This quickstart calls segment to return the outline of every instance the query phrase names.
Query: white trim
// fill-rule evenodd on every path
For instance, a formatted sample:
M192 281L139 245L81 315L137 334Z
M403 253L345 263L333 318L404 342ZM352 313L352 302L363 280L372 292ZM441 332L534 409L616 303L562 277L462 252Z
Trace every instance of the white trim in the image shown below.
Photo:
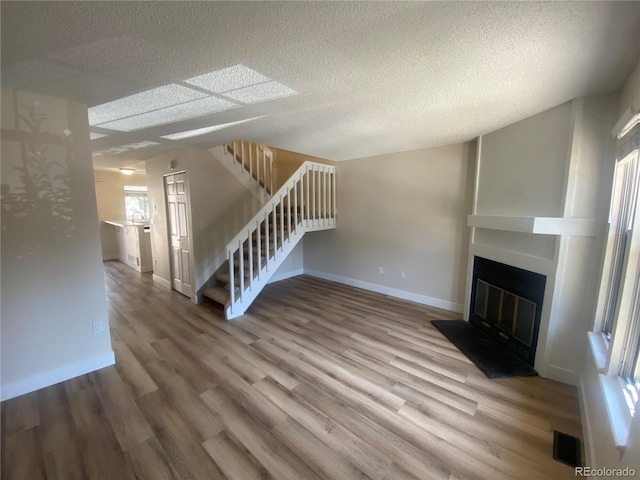
M577 386L578 382L577 383L578 377L575 371L559 367L553 365L549 365L545 377L568 385Z
M153 274L152 278L154 282L163 287L169 290L171 290L171 283L167 280L155 274Z
M2 391L0 395L0 401L4 401L25 394L86 374L115 364L115 356L113 350L100 356L77 362L44 372L39 373L12 383L2 385Z
M113 254L109 255L103 255L102 260L103 258L103 262L106 261L108 261L119 260L120 258L119 254Z
M634 103L633 107L627 108L618 121L614 126L611 131L612 137L618 137L632 121L639 112L640 106L640 95Z
M579 376L578 393L581 418L581 422L583 429L583 438L585 458L585 462L586 466L591 466L595 465L596 453L594 449L594 445L591 439L593 428L591 421L591 416L588 405L586 389L585 385L584 374Z
M242 165L241 169L234 157L236 153L232 155L226 151L226 144L225 144L208 149L209 153L248 191L263 205L271 198L263 187L252 176ZM271 176L274 172L272 167Z
M596 369L598 373L605 373L608 356L608 348L604 336L601 332L587 332L588 340Z
M392 288L359 280L318 271L304 268L304 274L343 284L386 295L434 307L459 313L463 312L464 308L462 304L435 298L415 293Z
M604 228L604 223L598 219L551 217L527 217L505 216L475 215L468 215L467 226L472 227L505 231L527 233L531 234L552 235L587 236L595 237L601 234Z
M632 419L630 411L623 394L619 379L602 374L598 374L601 390L605 400L608 418L614 444L618 450L624 450L628 442Z
M507 264L519 268L527 270L547 276L547 282L551 277L555 278L555 265L554 261L547 258L539 257L534 256L481 244L474 244L470 246L470 257L478 256L501 263Z
M290 278L304 274L305 272L303 268L301 268L294 270L290 271L277 275L274 274L267 283L268 284L273 283Z

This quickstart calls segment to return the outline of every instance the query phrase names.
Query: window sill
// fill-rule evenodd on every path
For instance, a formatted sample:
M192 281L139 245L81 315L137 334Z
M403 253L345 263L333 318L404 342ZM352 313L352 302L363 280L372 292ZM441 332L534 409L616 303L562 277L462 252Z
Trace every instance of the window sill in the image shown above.
M602 392L604 396L608 417L614 443L617 449L621 451L625 449L629 439L629 435L632 421L632 417L621 385L619 379L610 377L603 374L599 374L599 380Z
M596 367L598 373L604 373L606 366L608 354L608 348L603 334L599 332L587 332L588 340Z
M603 334L599 332L588 332L588 341L591 351L593 360L597 371L601 390L607 410L608 422L611 429L613 441L617 449L622 452L624 451L628 442L632 419L631 412L627 403L622 385L618 376L606 376L606 366L609 353L609 349L607 343Z

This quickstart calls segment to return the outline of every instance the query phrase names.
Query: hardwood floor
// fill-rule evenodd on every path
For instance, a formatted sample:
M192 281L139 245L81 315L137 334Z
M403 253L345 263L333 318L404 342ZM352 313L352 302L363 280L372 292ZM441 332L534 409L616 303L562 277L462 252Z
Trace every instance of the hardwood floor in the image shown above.
M552 431L556 429L582 437L576 389L540 378L489 380L430 325L429 319L458 318L451 313L305 276L297 277L267 286L247 315L226 322L217 306L191 304L186 298L155 285L148 274L140 274L117 262L106 262L105 269L112 339L117 365L2 403L2 479L242 479L507 479L574 478L573 469L552 459Z

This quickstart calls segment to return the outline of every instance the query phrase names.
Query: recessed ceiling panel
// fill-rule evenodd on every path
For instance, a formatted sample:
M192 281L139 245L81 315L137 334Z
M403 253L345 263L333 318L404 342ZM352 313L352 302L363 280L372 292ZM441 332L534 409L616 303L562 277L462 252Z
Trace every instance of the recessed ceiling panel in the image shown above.
M249 68L239 64L234 66L215 71L185 80L184 82L197 86L215 93L219 93L248 86L270 81L271 79Z
M197 117L209 114L234 108L239 105L225 100L213 97L209 97L189 102L118 120L98 125L101 127L114 130L127 132Z
M173 140L178 140L202 135L227 128L237 125L242 124L261 118L265 117L265 115L251 118L222 124L213 126L180 132L173 134L167 135L160 137L163 138Z
M108 122L176 105L193 100L206 97L206 94L177 84L169 84L96 106L89 109L89 124L92 125L102 124Z
M28 90L49 92L93 106L171 83L199 90L206 97L215 96L240 105L233 116L213 114L217 121L205 124L190 120L186 126L170 115L162 119L144 117L154 109L172 107L166 104L123 115L142 115L127 130L161 122L172 122L165 128L157 128L162 135L258 115L269 115L269 121L257 121L247 136L256 141L324 158L347 159L463 142L579 97L618 92L638 63L640 2L458 2L6 2L2 2L1 57L3 81L20 78L11 88L28 83ZM73 83L89 74L88 69L98 69L111 79L125 83L129 88L116 90L107 82L77 89L55 85L40 89L40 85L53 81ZM92 114L94 123L124 122L124 118L95 110ZM144 129L139 131L109 145L150 139ZM209 135L213 140L233 138L234 127ZM163 144L131 153L139 157L162 148ZM35 59L50 63L42 68L28 66ZM58 61L62 74L46 72ZM294 97L287 87L301 93ZM189 118L200 113L181 113ZM164 54L158 59L154 47Z
M159 145L159 142L147 141L143 141L134 143L122 145L105 150L97 151L92 154L98 156L105 155L117 155L128 151L137 150L151 146Z
M276 81L269 82L255 85L225 93L223 95L233 100L249 104L265 102L271 100L299 94L298 92Z

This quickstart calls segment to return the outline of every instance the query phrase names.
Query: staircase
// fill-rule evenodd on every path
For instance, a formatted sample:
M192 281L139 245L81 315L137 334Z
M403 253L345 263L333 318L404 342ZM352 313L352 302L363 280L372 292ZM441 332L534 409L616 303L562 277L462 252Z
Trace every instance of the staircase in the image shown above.
M226 319L230 319L244 314L278 268L306 233L312 231L334 229L336 225L336 186L335 167L308 161L303 163L279 190L273 193L261 209L226 246L226 261L215 276L216 285L203 291L204 296L224 306Z
M247 141L237 141L209 149L209 150L226 168L229 172L247 188L261 203L265 203L271 196L274 180L273 153L268 147Z

